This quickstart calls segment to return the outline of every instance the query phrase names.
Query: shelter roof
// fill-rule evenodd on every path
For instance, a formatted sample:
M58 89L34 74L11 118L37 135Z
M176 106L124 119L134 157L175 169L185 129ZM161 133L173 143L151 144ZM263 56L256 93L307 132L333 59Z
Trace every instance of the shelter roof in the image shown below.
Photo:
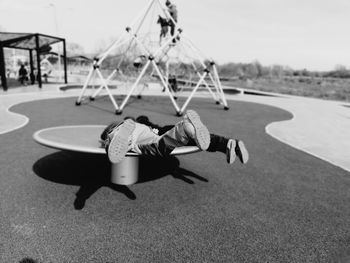
M4 32L0 32L0 43L3 47L14 48L31 50L32 49L36 49L36 36L38 36L39 42L39 47L40 49L47 46L63 41L64 41L64 39L58 37L46 35L38 33L16 33Z

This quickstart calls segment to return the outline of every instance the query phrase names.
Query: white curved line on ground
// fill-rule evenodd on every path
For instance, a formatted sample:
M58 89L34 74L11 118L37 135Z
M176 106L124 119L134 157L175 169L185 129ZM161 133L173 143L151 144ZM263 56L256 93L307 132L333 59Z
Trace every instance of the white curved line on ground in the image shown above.
M24 119L21 123L16 126L12 128L5 129L1 131L0 130L0 135L3 134L8 133L21 128L25 126L29 123L29 118L24 115L23 115L9 111L9 108L13 107L12 106L5 110L9 117L12 115L17 116L13 118L19 117L17 118L22 118Z
M73 97L77 95L74 93L65 93L61 91L55 87L55 89L51 91L43 92L34 92L13 94L9 94L0 96L0 121L1 119L0 126L0 135L3 134L8 133L21 128L28 124L30 120L27 116L17 113L11 111L10 109L14 106L22 103L40 100L47 99L53 99L67 97Z
M289 120L273 122L266 126L265 131L274 138L294 148L312 155L320 159L328 162L347 171L350 171L350 132L350 122L346 119L350 117L350 111L341 105L341 102L320 100L316 99L290 96L278 99L260 96L252 96L248 97L244 95L235 97L234 100L259 103L280 108L291 113L293 117Z
M296 143L293 144L288 141L283 139L277 135L272 131L271 130L272 125L279 124L280 124L285 121L282 121L278 122L273 122L269 124L265 127L265 132L272 137L277 140L296 149L304 152L313 156L329 163L335 166L343 169L350 172L350 171L349 167L344 166L326 158L327 157L323 157L323 156L311 151L303 148L295 144ZM287 121L291 121L294 119L294 115L293 114L293 118Z

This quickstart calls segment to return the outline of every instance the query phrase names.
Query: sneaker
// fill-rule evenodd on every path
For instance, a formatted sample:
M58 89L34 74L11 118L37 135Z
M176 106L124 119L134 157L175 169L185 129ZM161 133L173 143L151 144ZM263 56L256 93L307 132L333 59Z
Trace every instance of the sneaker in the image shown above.
M247 150L243 142L244 141L236 140L235 141L236 143L235 148L235 152L238 157L243 164L247 163L249 159L249 155Z
M232 139L230 139L227 144L226 149L226 155L227 163L231 164L235 161L236 155L235 149L236 147L236 141Z
M131 119L127 119L115 129L112 133L108 134L108 138L106 144L106 149L108 156L109 160L113 163L118 163L124 160L126 154L128 150L130 139L130 137L135 128L135 122Z
M185 131L189 137L190 136L195 141L197 146L202 150L204 151L208 149L210 142L210 136L209 132L207 128L201 121L199 116L196 112L192 110L187 110L185 117L184 115L184 120L188 120L192 125L194 129L194 130L190 129L185 125L184 124Z

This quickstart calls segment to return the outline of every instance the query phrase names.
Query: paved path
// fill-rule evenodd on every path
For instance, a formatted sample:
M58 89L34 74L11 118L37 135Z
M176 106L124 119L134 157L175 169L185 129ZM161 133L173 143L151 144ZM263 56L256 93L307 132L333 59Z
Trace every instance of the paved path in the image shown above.
M247 95L227 95L227 99L258 103L277 107L289 111L294 117L290 120L272 123L266 127L266 132L277 139L296 148L318 157L350 172L350 104L346 103L283 95L279 96L269 96ZM8 109L12 106L19 103L30 101L53 98L71 97L79 95L79 90L60 91L58 85L45 85L41 90L34 86L30 86L11 90L7 92L0 91L0 135L22 127L28 122L28 117L10 112ZM164 95L158 91L148 90L145 95Z

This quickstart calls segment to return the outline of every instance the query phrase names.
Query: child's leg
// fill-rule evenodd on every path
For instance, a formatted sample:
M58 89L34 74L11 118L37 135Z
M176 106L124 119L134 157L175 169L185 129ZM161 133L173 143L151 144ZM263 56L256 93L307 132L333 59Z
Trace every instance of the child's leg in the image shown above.
M249 155L244 143L242 142L244 141L239 140L235 139L237 140L234 140L235 148L235 152L238 157L243 164L247 163L249 159ZM231 139L232 142L233 144L233 140Z
M234 162L236 155L238 156L242 163L246 163L248 161L249 157L248 151L247 151L243 142L238 140L229 139L219 135L214 134L210 134L210 143L207 151L212 152L221 152L225 154L228 162L230 164ZM148 116L140 116L137 118L137 122L145 124L150 126L159 130L159 135L162 135L176 127L173 125L159 126L149 121ZM163 156L168 154L172 151L173 147L169 148L165 147L165 141L160 139L160 145L153 145L153 147L148 147L150 146L145 147L144 151L148 151L148 154L152 152L159 152L156 154ZM190 139L187 145L195 145L194 140ZM171 133L176 134L176 131L172 130ZM179 127L177 127L177 132L180 132ZM171 135L171 139L175 136Z
M107 138L105 141L105 147L109 158L112 163L117 163L123 160L127 152L131 150L136 152L141 153L138 149L137 144L151 144L158 141L160 137L153 132L148 126L142 124L136 123L131 119L127 119L108 133Z
M201 150L205 150L209 147L210 141L210 136L209 132L207 128L201 121L199 116L196 112L192 110L188 110L185 115L183 120L177 123L172 129L167 132L162 136L162 140L164 140L165 144L170 146L174 148L189 145L197 145Z
M151 122L150 122L148 117L144 115L140 115L142 116L137 117L136 122L149 126L154 129L158 130L158 135L162 135L173 128L174 126L175 125L170 125L160 126Z
M207 151L212 152L221 152L225 154L226 154L226 158L228 163L232 164L234 161L236 156L239 156L238 157L242 163L247 163L249 158L249 155L247 150L243 142L244 141L229 139L225 138L225 137L214 134L211 134L211 142L209 147Z
M225 153L226 151L226 149L229 139L225 138L225 137L214 134L210 134L210 144L207 150L207 151L211 152L215 152L217 151Z
M190 145L197 145L200 149L205 150L208 148L210 141L210 136L208 131L205 125L201 122L199 117L197 113L193 111L189 110L185 115L183 120L179 122L159 138L159 140L153 143L147 144L140 144L135 147L135 151L143 154L155 156L166 156L170 154L172 150L178 147Z
M113 163L117 163L122 161L124 159L127 152L131 143L131 139L132 139L131 135L132 133L135 129L135 123L132 119L128 119L113 129L107 136L107 138L105 142L105 148L108 155L109 160Z

